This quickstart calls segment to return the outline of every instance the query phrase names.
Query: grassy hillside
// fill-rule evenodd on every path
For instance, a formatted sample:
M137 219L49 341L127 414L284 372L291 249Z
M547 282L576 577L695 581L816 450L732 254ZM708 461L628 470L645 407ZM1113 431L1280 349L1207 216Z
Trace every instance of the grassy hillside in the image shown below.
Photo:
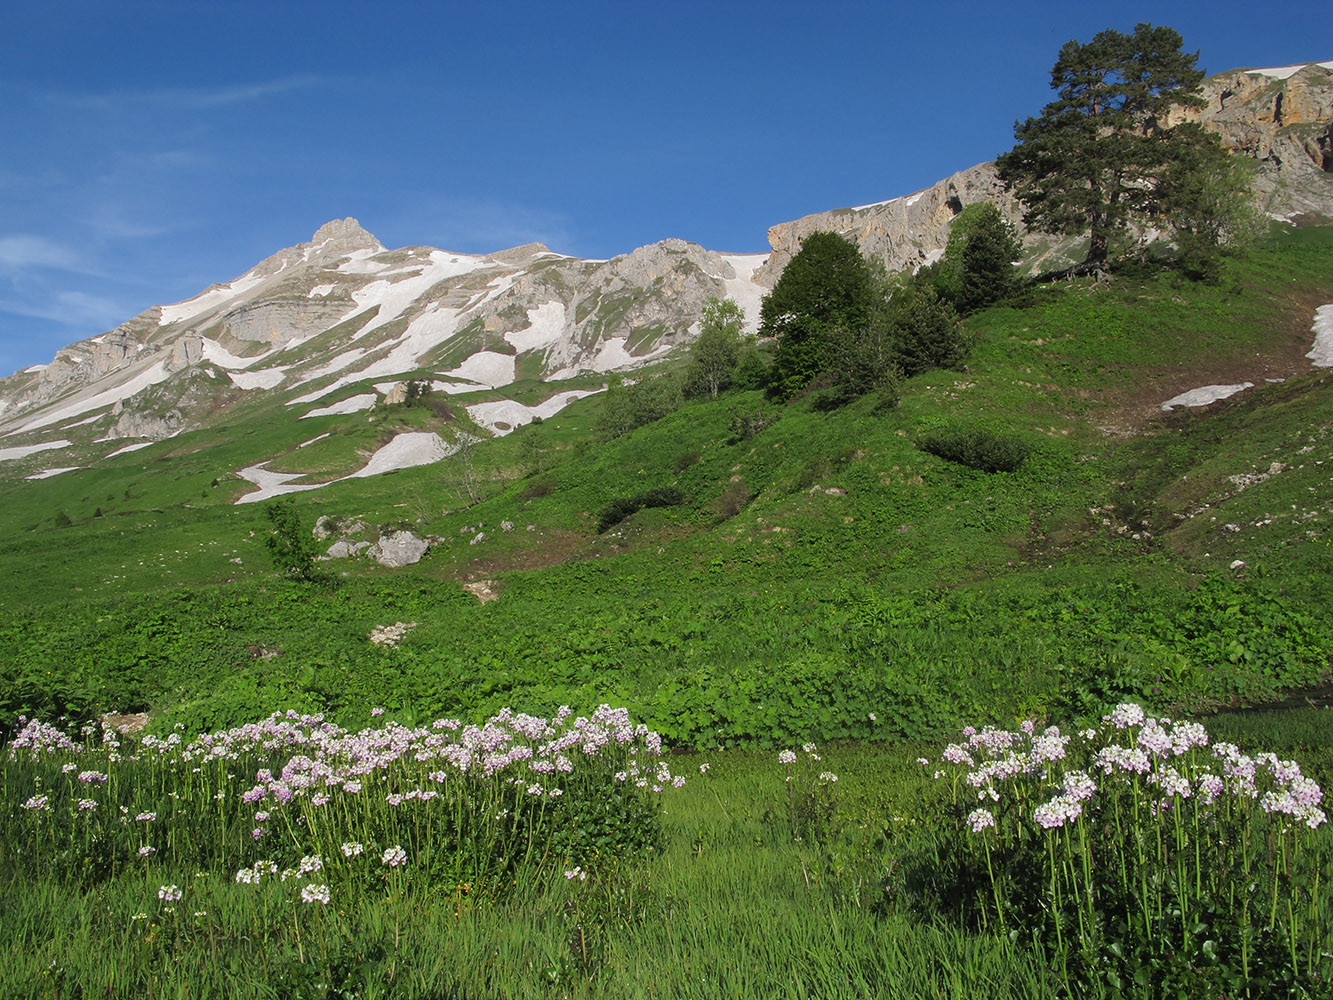
M880 413L871 398L825 413L807 399L783 407L750 392L696 404L607 443L592 437L599 397L444 462L295 495L308 527L321 514L441 537L423 563L395 571L352 560L329 561L322 585L278 580L266 556L263 504L233 505L246 488L235 471L280 454L273 468L333 473L397 429L448 426L425 408L294 422L275 419L272 405L89 468L43 480L0 482L0 716L152 710L155 727L232 725L280 708L322 709L355 726L381 705L405 720L451 713L478 718L508 703L536 711L621 703L673 741L689 744L925 736L969 718L1090 711L1127 694L1174 708L1259 700L1327 678L1332 644L1329 535L1333 374L1308 366L1312 309L1333 299L1333 232L1290 232L1229 266L1218 285L1194 285L1169 274L1119 277L1109 288L1077 283L1044 286L968 320L979 342L966 373L935 371L908 381L900 408ZM916 447L925 432L961 426L1019 435L1033 450L1018 472L988 474L948 462ZM596 523L607 504L660 486L680 489L684 504L642 510L600 535ZM1256 386L1203 410L1162 413L1159 403L1191 387L1246 381ZM397 649L371 645L371 629L399 621L417 623ZM482 604L463 584L483 580L499 599ZM480 483L485 498L473 505L463 483ZM299 452L296 446L328 429L332 436Z

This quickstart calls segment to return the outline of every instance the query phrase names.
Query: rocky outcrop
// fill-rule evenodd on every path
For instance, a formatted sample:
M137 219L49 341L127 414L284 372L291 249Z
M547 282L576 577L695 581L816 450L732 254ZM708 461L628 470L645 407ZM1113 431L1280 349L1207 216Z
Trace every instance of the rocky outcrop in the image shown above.
M401 530L382 537L368 549L367 555L376 560L382 566L396 568L417 563L425 554L429 548L429 542L416 536L409 531Z
M1264 208L1271 214L1288 219L1333 220L1333 62L1272 70L1237 70L1209 77L1202 86L1205 107L1180 112L1175 119L1198 121L1218 135L1229 150L1257 161L1256 188Z
M106 436L113 439L136 438L147 438L155 441L169 438L183 429L186 425L185 415L178 409L172 408L160 413L143 412L125 408L118 402L112 409L112 414L115 418L115 423Z
M801 241L813 232L828 231L839 233L859 245L865 255L882 260L890 272L917 268L939 258L947 242L950 224L966 205L980 201L993 202L1009 218L1021 222L1021 208L996 177L994 163L984 163L957 173L920 192L876 204L815 214L770 228L768 238L772 253L755 278L771 287L800 246Z
M316 334L336 323L347 310L347 303L305 299L307 300L267 300L252 302L228 312L224 318L224 332L235 340L256 342L275 347Z

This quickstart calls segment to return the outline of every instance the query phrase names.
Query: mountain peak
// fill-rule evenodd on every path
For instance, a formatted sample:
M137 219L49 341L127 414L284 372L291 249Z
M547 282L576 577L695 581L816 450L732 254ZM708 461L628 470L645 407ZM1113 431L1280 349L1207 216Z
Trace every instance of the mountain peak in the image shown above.
M358 220L352 217L348 217L330 221L321 226L313 235L311 242L317 246L326 243L334 243L334 249L347 251L361 249L382 250L382 245L374 236L360 226Z

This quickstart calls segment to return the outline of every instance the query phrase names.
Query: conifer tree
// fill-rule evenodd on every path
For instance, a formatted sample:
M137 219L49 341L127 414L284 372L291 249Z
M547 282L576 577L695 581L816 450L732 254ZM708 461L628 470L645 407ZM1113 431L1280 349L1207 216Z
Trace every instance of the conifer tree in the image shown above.
M1132 220L1169 219L1169 188L1158 183L1176 162L1203 144L1220 145L1216 138L1193 127L1172 126L1172 109L1201 106L1197 91L1205 73L1196 67L1198 53L1183 53L1181 36L1171 28L1139 23L1130 35L1111 30L1100 31L1088 44L1070 40L1061 49L1050 80L1059 96L1037 116L1015 126L1016 147L998 158L999 175L1024 204L1026 225L1051 233L1090 236L1086 260L1076 269L1083 272L1106 270L1111 237Z

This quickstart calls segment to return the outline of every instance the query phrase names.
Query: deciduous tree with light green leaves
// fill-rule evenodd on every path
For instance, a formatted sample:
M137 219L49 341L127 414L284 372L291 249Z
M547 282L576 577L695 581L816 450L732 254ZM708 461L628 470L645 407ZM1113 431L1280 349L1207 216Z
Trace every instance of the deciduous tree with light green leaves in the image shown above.
M738 304L733 301L710 296L705 300L700 334L690 347L690 364L686 374L686 388L690 395L705 395L715 400L720 391L729 386L735 374L741 356L744 315Z
M1089 236L1086 259L1073 270L1082 274L1107 270L1112 236L1134 222L1145 226L1169 224L1180 188L1163 182L1182 162L1194 158L1214 159L1221 141L1195 124L1172 122L1178 109L1202 106L1197 91L1205 73L1196 66L1198 53L1183 52L1181 36L1172 28L1139 23L1131 35L1108 29L1099 33L1088 43L1066 42L1051 72L1051 85L1059 94L1038 116L1015 125L1016 147L996 160L1000 177L1024 204L1026 225L1049 233Z

